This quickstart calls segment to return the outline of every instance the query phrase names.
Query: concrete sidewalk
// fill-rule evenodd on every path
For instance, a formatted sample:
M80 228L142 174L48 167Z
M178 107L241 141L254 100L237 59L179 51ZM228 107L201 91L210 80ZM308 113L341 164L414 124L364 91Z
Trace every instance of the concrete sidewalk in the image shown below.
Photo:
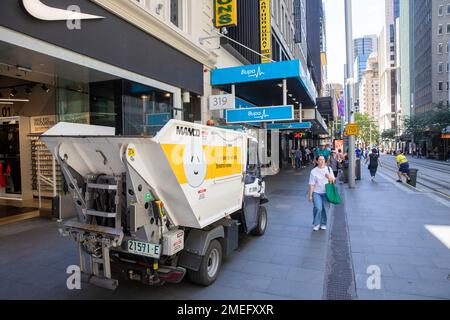
M207 288L196 286L186 279L181 284L158 287L148 287L136 282L121 281L118 290L113 292L88 285L83 286L81 291L69 291L66 286L66 269L69 265L78 264L77 252L74 241L60 236L56 222L40 219L36 219L0 227L0 299L195 299L231 300L236 299L314 299L319 300L323 298L324 276L326 265L327 243L327 232L312 233L312 209L307 200L309 170L295 171L289 170L267 180L267 188L270 201L267 205L269 216L268 229L263 237L242 236L238 251L233 254L223 263L222 270L216 283Z
M362 166L363 180L357 183L357 188L353 190L345 189L347 213L353 263L356 275L358 299L450 299L450 208L448 202L431 195L414 191L386 176L378 176L377 182L371 183L368 170ZM373 265L378 266L381 270L381 290L368 290L367 283L368 277L367 268Z
M345 201L344 205L336 206L330 214L329 231L312 232L312 207L307 200L309 170L284 170L279 175L267 178L269 224L264 237L241 236L239 249L224 261L218 280L212 286L205 288L194 285L186 278L181 284L158 287L148 287L136 282L121 281L118 290L113 292L84 284L81 291L69 291L66 286L66 269L69 265L78 264L75 242L59 235L57 223L49 220L37 219L0 227L0 299L90 299L241 300L275 300L339 298L348 299L450 299L450 250L443 242L450 233L450 209L445 203L426 194L418 193L398 184L390 178L379 177L376 183L369 182L367 170L363 170L363 181L358 182L354 191L341 186ZM369 266L379 266L381 273L381 290L369 290L367 284L368 277L367 270Z

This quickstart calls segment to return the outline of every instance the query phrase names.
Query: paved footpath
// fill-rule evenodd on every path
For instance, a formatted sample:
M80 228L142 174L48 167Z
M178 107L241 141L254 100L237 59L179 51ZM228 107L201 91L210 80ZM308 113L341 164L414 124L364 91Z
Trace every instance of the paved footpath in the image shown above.
M339 298L348 299L450 299L450 250L425 227L429 225L435 234L449 232L439 226L450 226L450 211L447 206L428 195L416 193L381 177L376 184L369 182L364 172L364 179L355 190L343 189L346 204L333 208L330 219L330 229L326 232L312 233L312 209L307 200L309 169L300 171L287 170L276 176L268 178L267 188L270 202L267 206L269 214L269 225L264 237L241 236L239 250L226 260L216 283L207 288L196 286L186 279L181 284L158 287L148 287L136 282L121 281L118 290L113 292L85 284L80 291L69 291L66 287L66 267L78 263L74 241L59 236L57 223L49 220L37 219L0 227L0 299L183 299L205 300L263 299L276 300ZM367 290L367 267L375 265L381 269L381 290Z
M268 195L271 201L267 205L269 216L269 222L266 234L262 238L242 235L239 250L225 261L218 279L215 284L206 288L197 286L186 280L177 285L166 285L162 287L148 287L136 282L121 281L118 290L113 292L87 285L80 291L69 291L66 287L66 267L78 263L75 242L59 235L56 222L38 219L7 226L0 227L0 299L176 299L212 299L216 300L247 299L283 299L322 299L327 245L327 232L311 233L312 216L311 208L307 201L307 184L308 172L286 171L279 175L268 179Z
M357 183L357 188L353 190L345 189L347 214L353 263L354 267L358 299L450 299L450 202L433 195L419 192L398 183L393 178L383 175L378 177L375 183L370 181L368 170L362 167L363 179ZM367 268L373 265L378 266L381 272L381 290L368 290L367 283L368 277Z

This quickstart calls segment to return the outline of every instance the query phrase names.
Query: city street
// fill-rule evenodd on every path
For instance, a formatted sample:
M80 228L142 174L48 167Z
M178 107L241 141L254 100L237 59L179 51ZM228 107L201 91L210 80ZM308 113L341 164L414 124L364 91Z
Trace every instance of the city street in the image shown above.
M410 168L418 169L417 189L423 192L433 192L447 198L450 198L450 163L426 159L418 159L409 155L408 158L410 164ZM386 155L382 157L383 168L381 168L381 172L385 173L391 177L397 177L396 175L397 169L395 157Z
M267 300L314 299L450 299L450 246L448 235L450 222L449 203L398 184L386 175L379 176L375 183L369 181L367 171L363 169L363 180L357 183L357 189L351 190L340 186L346 203L333 209L328 231L315 233L311 229L312 209L307 200L307 181L309 169L300 171L286 170L268 180L270 202L267 206L269 214L269 222L266 234L262 238L243 236L238 250L225 261L217 282L209 287L200 287L185 279L181 284L158 287L148 287L136 282L121 281L118 289L114 292L84 284L81 290L69 291L66 286L66 269L69 265L78 264L74 241L59 236L57 222L37 219L0 227L0 249L2 253L0 264L0 299L162 299L225 300L234 299ZM380 290L368 290L368 280L373 266L378 267L381 273Z
M289 300L296 309L299 300L450 300L450 0L127 0L1 0L0 5L0 300L177 300L232 300L249 301ZM419 159L401 152L427 156Z

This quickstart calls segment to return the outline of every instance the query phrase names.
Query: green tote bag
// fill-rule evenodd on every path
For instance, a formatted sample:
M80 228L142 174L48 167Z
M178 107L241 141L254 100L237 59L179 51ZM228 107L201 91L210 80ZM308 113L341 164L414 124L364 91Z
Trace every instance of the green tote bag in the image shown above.
M338 189L334 183L329 183L325 185L326 189L326 192L327 198L329 202L336 205L340 205L342 202ZM330 171L331 171L329 167L328 169Z
M340 205L342 201L338 190L335 184L329 183L326 186L326 192L327 198L329 202L336 205Z

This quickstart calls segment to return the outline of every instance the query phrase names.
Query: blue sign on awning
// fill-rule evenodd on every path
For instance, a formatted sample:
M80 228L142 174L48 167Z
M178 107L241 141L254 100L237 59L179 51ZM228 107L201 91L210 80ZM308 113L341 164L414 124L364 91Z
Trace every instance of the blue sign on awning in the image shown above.
M285 79L297 79L297 84L303 88L313 103L315 103L317 96L317 91L314 85L308 70L302 65L300 60L292 60L290 61L286 61L252 65L247 65L213 70L211 74L211 84L214 86L219 86L235 84L259 82L260 81L277 81Z
M292 121L294 118L294 106L279 106L277 107L272 107L250 108L244 109L226 110L226 123L256 123L263 122L286 121Z
M255 65L249 65L213 70L211 82L214 87L216 85L233 84L251 82L263 81L288 78L300 78L301 72L301 64L299 60L295 60L291 61L288 61Z
M312 125L310 122L302 122L300 123L285 123L269 124L267 125L267 129L272 130L296 130L307 129L311 129Z

